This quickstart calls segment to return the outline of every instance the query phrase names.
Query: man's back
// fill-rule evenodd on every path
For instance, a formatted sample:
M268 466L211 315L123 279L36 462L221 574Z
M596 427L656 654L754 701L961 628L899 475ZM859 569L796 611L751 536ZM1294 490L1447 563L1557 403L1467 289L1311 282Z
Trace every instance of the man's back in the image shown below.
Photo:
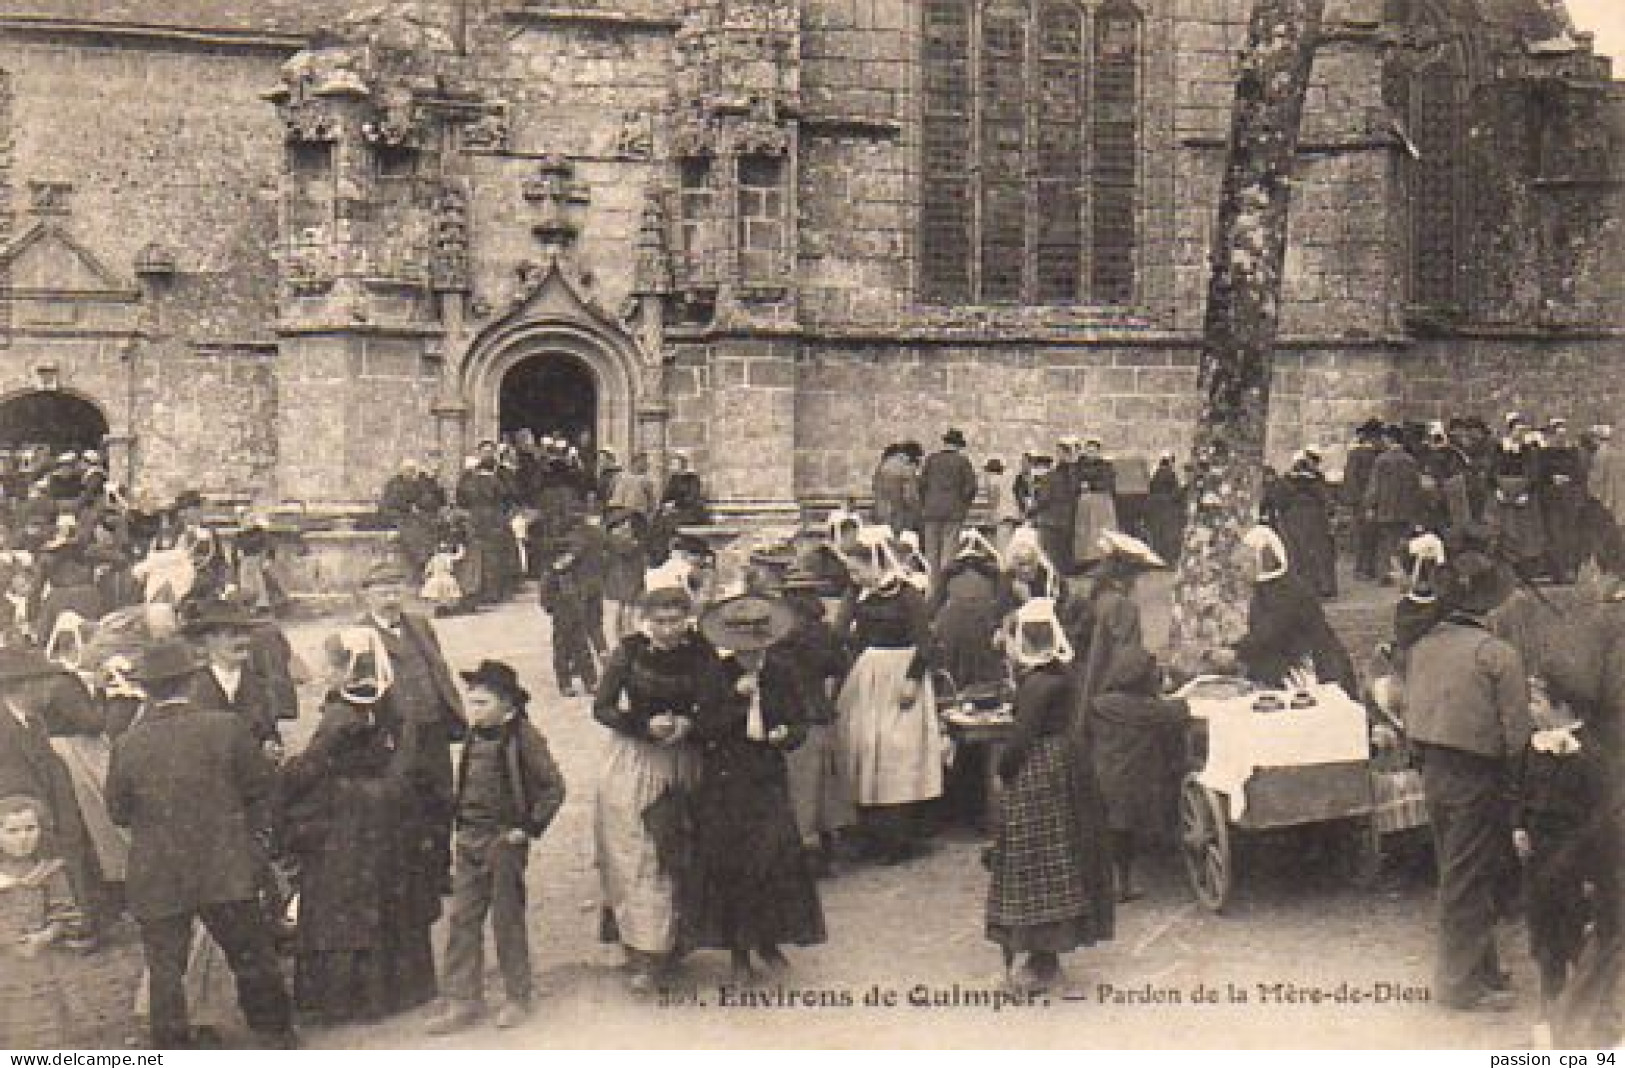
M955 449L943 449L928 456L923 463L920 475L920 491L922 515L925 520L941 520L962 519L967 513L976 493L977 483L974 467L963 453Z
M198 709L183 701L163 703L150 710L114 744L105 795L111 819L132 831L126 894L131 912L140 920L178 914L203 905L248 900L255 896L257 883L253 810L270 796L274 772L243 723L230 712Z
M1492 758L1509 758L1522 750L1529 733L1528 688L1523 662L1515 648L1480 626L1446 620L1433 628L1412 647L1407 658L1404 697L1407 732L1413 741L1459 749Z

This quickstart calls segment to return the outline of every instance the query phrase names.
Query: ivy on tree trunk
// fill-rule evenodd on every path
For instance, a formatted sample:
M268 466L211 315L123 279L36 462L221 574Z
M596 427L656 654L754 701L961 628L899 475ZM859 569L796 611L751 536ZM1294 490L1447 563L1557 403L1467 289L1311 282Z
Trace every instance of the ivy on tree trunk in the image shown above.
M1291 186L1303 109L1326 0L1253 0L1247 44L1240 55L1227 156L1212 250L1199 383L1205 397L1194 436L1193 456L1204 461L1193 480L1181 560L1175 582L1171 645L1175 667L1197 671L1209 650L1233 643L1245 630L1249 591L1237 565L1241 536L1255 521L1262 473L1274 350L1278 330Z

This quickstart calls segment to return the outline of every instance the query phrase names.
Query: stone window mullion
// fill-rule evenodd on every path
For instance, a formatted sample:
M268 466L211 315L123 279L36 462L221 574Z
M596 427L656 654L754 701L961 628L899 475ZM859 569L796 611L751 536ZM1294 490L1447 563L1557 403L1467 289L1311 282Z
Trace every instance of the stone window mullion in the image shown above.
M1139 173L1140 79L1142 16L1131 0L1106 0L1094 14L1091 48L1093 93L1090 102L1091 215L1088 228L1091 264L1089 291L1092 302L1110 305L1128 305L1135 299L1138 236L1137 195Z
M982 303L1020 304L1025 297L1028 193L1025 152L1028 135L1028 88L1026 59L1030 34L1026 0L992 0L984 12L981 43L982 63L980 93L985 111L981 127L981 160L982 220L980 253L983 273Z
M1036 241L1031 253L1034 286L1028 298L1032 304L1073 304L1081 299L1083 236L1082 195L1086 159L1083 132L1086 75L1084 17L1076 0L1041 0L1036 6L1037 41L1032 109L1037 136L1032 158L1036 173L1033 188Z
M988 0L964 0L969 8L968 17L969 26L967 56L969 103L969 128L967 162L968 233L967 241L968 301L981 304L984 293L984 279L982 245L984 224L983 189L985 170L983 148L983 128L986 120L984 95L981 90L984 58L982 49L983 17Z
M977 50L972 44L979 39L975 0L922 0L922 110L920 252L920 291L926 300L950 303L973 301L978 290L976 209L978 205L976 151L978 124L976 104Z

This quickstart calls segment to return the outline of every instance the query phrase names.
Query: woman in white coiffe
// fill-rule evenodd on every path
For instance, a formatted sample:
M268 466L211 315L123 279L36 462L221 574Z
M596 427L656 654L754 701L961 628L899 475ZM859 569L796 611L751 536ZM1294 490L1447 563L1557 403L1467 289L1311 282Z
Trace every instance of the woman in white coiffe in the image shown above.
M864 530L854 551L845 557L856 587L840 634L856 658L837 699L838 744L858 809L860 827L872 856L886 862L897 862L915 853L919 837L918 804L942 795L944 741L938 720L930 677L932 649L926 603L920 591L910 584L883 530Z

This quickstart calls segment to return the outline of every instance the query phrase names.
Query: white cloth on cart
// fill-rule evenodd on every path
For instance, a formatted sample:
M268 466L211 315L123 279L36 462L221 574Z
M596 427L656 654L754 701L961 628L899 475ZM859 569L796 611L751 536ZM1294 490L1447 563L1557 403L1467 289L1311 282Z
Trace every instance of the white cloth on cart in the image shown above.
M1268 712L1255 711L1253 706L1262 694L1255 693L1222 700L1191 700L1191 715L1207 721L1207 760L1197 779L1205 787L1228 798L1231 820L1239 820L1246 810L1246 784L1258 768L1291 767L1367 760L1370 754L1366 711L1335 684L1320 684L1310 691L1316 702L1312 707ZM1289 706L1293 693L1275 692L1283 704Z

